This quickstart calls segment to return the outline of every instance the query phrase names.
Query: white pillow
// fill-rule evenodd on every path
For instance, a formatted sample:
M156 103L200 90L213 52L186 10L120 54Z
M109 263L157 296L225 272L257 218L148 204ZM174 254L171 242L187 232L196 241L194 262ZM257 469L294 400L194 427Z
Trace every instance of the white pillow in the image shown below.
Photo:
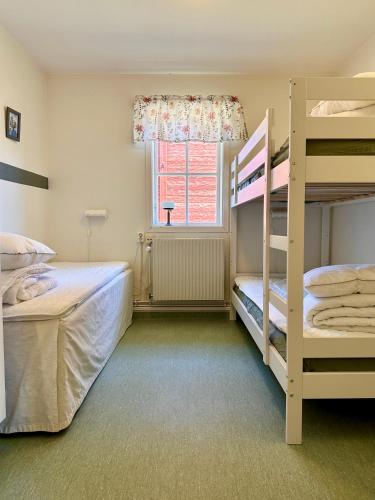
M1 268L3 270L12 270L22 268L34 264L48 261L57 254L47 246L35 240L13 233L0 233L0 246Z
M354 74L354 78L375 78L375 72L362 72L364 73L359 73L355 75Z
M371 264L363 265L337 265L320 267L307 272L304 276L304 285L307 291L314 296L319 298L328 297L350 295L356 293L375 293L375 265Z
M358 283L357 279L352 281L335 284L315 285L305 286L306 290L315 297L320 298L334 297L350 295L358 293Z
M351 111L364 108L375 104L375 101L321 101L311 110L311 116L318 117L328 116L344 112ZM360 73L354 76L354 78L375 78L375 72L369 72L365 73ZM375 88L375 81L374 86Z

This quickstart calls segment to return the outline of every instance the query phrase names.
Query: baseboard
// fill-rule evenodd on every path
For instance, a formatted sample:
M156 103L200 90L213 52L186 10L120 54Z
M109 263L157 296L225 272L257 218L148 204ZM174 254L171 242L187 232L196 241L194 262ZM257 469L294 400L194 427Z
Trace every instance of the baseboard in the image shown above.
M133 310L135 319L148 319L165 317L174 318L203 318L224 319L228 319L229 315L230 307L229 305L214 306L204 305L154 305L146 303L142 304L135 302Z

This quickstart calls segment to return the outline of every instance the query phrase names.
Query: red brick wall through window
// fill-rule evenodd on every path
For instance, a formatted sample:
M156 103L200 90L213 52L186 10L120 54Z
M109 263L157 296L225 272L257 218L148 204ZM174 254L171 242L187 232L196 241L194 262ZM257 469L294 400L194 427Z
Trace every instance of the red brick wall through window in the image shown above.
M157 223L162 224L166 222L166 211L161 208L161 204L165 201L171 201L176 204L171 216L172 224L217 224L217 165L218 161L217 154L217 145L213 143L199 143L195 142L185 143L176 143L158 142L155 171L157 186ZM188 213L185 212L188 206Z

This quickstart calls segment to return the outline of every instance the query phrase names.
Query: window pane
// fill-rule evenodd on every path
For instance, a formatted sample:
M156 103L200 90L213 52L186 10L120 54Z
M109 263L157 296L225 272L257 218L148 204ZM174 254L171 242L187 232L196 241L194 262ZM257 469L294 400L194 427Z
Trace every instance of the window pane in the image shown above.
M188 181L189 199L189 223L216 223L217 191L217 181L216 176L190 176Z
M157 222L162 224L167 222L167 211L163 209L161 206L164 201L175 202L175 207L171 214L171 224L177 223L184 224L186 223L186 176L170 176L158 176L157 180L158 184L158 196L157 205L158 209L157 212L158 220Z
M180 143L158 142L158 151L157 160L158 158L157 171L159 173L184 173L186 170L186 143Z
M216 143L188 142L188 153L189 173L216 173L217 165L217 147Z

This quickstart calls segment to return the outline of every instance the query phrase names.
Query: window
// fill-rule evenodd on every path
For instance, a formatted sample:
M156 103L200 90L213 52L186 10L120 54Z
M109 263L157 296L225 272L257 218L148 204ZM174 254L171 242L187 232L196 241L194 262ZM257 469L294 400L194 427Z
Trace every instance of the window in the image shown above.
M162 208L162 202L174 202L175 207L172 212L171 219L172 225L178 226L218 226L222 224L222 145L214 143L192 142L180 143L162 142L153 142L152 153L153 191L153 226L165 225L167 221L167 211Z

